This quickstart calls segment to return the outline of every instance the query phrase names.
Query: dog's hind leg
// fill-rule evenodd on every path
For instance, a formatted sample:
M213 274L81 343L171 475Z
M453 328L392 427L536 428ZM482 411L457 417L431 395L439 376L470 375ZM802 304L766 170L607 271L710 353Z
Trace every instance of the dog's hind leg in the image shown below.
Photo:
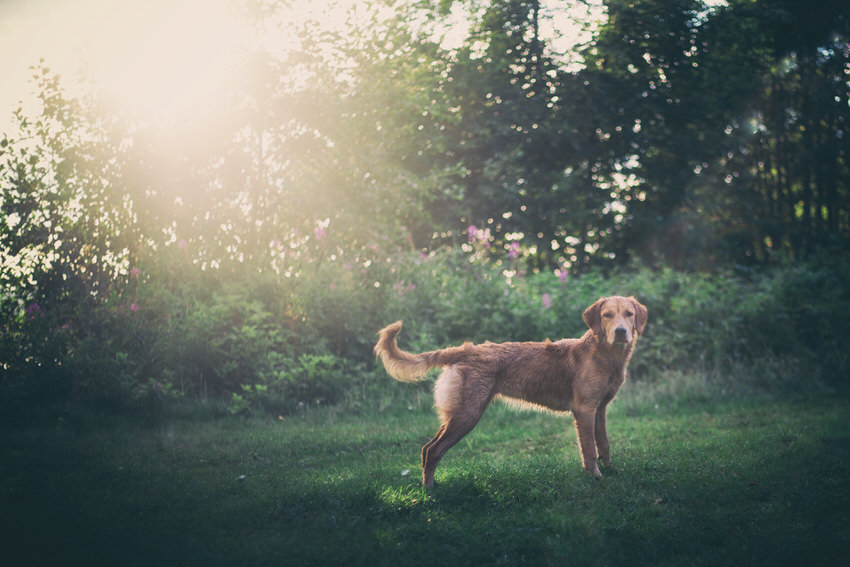
M423 483L426 488L433 486L435 469L445 453L474 428L483 413L484 407L473 413L464 413L450 417L439 430L433 439L424 446L422 451L423 469Z
M427 459L427 455L430 448L438 442L445 432L446 428L444 423L439 429L433 438L427 443L422 447L421 456L421 465L424 470L426 466Z
M469 370L455 366L445 370L435 385L435 403L440 414L442 425L435 436L422 449L423 484L428 488L434 484L434 472L439 462L446 452L475 427L493 396L493 385L490 380ZM475 382L478 387L473 387L471 382Z

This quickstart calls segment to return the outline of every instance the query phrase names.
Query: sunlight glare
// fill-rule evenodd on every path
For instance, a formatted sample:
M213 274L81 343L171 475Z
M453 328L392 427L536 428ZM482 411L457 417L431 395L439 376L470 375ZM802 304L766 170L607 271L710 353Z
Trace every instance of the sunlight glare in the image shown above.
M217 96L236 69L243 32L240 19L230 12L226 0L154 0L146 2L120 3L117 8L101 17L96 34L90 41L93 79L104 90L109 100L118 107L147 119L171 121L186 115L201 115L213 110L219 101Z

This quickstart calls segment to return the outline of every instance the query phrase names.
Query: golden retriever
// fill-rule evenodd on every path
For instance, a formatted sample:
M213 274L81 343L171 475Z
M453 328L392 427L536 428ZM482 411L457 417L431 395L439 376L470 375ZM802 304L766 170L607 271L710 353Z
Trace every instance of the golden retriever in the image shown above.
M597 477L601 476L597 458L607 467L611 466L609 443L606 430L606 409L626 379L626 368L647 319L647 309L633 297L612 296L600 299L584 311L583 318L589 329L581 338L539 342L522 342L471 344L416 354L400 350L395 339L402 327L401 320L381 330L374 350L391 376L402 383L422 380L431 368L444 367L434 387L435 404L440 416L441 426L433 439L422 448L423 485L427 488L433 486L435 469L446 452L473 429L494 397L556 412L573 411L584 468Z

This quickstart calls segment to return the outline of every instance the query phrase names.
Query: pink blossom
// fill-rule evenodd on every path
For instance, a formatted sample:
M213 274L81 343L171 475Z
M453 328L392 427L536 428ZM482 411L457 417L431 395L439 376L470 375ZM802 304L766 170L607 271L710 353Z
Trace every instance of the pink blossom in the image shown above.
M135 267L129 271L129 275L132 277L136 277L140 275L141 271L139 268Z
M568 281L569 277L567 270L556 270L557 275L559 283L565 283Z
M514 241L509 244L508 252L508 256L512 259L516 259L519 255L520 247L519 242Z
M405 293L410 292L416 289L416 285L412 282L407 284L403 281L401 281L394 284L393 287L394 291L396 292L398 297L403 297Z
M135 302L132 302L130 306L130 310L134 312L138 312L140 308L139 307Z
M468 235L468 242L472 243L476 240L477 236L477 232L478 230L476 226L471 224L470 224L467 229Z
M177 246L182 250L186 250L188 247L188 242L184 239L180 238L177 242Z
M552 301L551 296L547 293L543 293L541 297L542 303L544 308L549 310L552 306Z
M316 237L317 241L321 241L320 242L325 240L327 236L327 234L326 230L322 227L317 227L314 232Z

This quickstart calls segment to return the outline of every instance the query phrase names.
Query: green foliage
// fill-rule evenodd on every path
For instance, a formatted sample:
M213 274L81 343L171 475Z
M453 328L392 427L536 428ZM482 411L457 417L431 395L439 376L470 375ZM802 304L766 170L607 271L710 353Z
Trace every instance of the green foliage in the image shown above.
M605 244L619 257L633 255L679 268L700 269L718 265L720 257L741 264L767 263L777 250L801 258L819 248L846 246L848 187L846 176L839 173L847 160L844 126L850 122L847 83L839 77L850 56L845 44L850 31L847 9L841 2L823 2L809 8L792 0L773 0L757 3L735 0L712 6L696 0L605 1L609 14L595 42L585 51L588 65L579 75L609 112L599 113L595 124L601 140L594 154L604 156L599 165L601 178L618 174L633 177L629 187L619 187L618 199L629 201L629 217Z
M295 412L299 407L347 402L353 404L396 387L376 367L371 351L378 328L402 318L406 324L399 341L414 352L470 341L537 340L579 336L586 330L581 318L585 308L603 294L635 295L649 308L650 320L631 367L632 380L648 383L674 379L676 373L699 372L720 388L757 391L797 391L810 386L848 388L846 350L841 347L847 326L834 314L850 307L848 263L792 265L765 272L701 274L633 267L609 274L594 271L568 278L551 273L505 275L505 267L477 256L443 251L428 255L400 254L366 267L326 262L310 276L287 277L272 273L244 274L186 268L181 254L165 254L158 264L133 269L122 291L99 304L79 306L54 303L55 312L33 304L26 309L9 309L10 321L3 329L4 368L3 393L10 400L78 399L120 404L159 404L184 397L230 399L233 411ZM805 383L798 379L801 368L808 369Z
M0 137L0 399L15 410L40 402L71 400L155 408L182 398L230 401L234 412L291 412L300 407L387 394L371 352L376 330L398 318L407 322L401 341L413 351L470 341L530 340L581 335L583 309L602 294L635 294L650 308L650 323L632 367L634 380L661 381L696 368L719 384L741 379L754 388L799 388L794 369L809 368L809 380L831 387L848 387L841 316L848 306L848 255L837 251L846 239L847 83L847 18L831 4L803 14L786 0L771 1L767 10L737 1L711 6L692 0L611 1L597 36L581 50L587 66L568 69L547 44L540 25L546 11L540 2L471 2L472 35L452 50L430 37L422 10L451 11L453 2L422 2L385 16L372 4L374 20L320 38L305 25L300 50L278 58L269 53L244 54L257 79L226 86L234 110L217 124L187 125L187 132L204 132L203 141L123 117L100 106L94 95L73 100L44 64L34 69L41 113L16 112L17 131ZM261 26L277 9L268 5L255 14ZM795 16L811 24L786 33Z

